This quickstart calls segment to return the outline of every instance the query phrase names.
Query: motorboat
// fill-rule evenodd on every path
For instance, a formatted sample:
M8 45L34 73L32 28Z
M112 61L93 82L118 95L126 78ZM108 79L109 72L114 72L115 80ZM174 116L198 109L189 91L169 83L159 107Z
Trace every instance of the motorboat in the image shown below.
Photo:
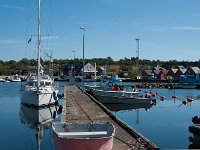
M107 76L109 75L101 75L100 80L103 84L104 83L109 82L111 84L112 83L113 84L122 82L121 78L120 80L118 76L119 75L114 74L112 74L111 78Z
M140 104L152 104L154 100L154 98L150 97L149 98L143 97L137 97L131 96L133 97L116 96L100 95L96 96L95 96L99 102L106 104L106 103L111 104L137 104L135 103Z
M139 91L132 91L120 90L114 91L116 90L107 90L97 89L93 89L92 91L95 96L107 96L122 97L128 98L131 97L138 97L140 93Z
M92 91L92 95L97 98L98 101L102 103L106 103L121 104L134 104L132 103L142 104L144 103L151 104L154 99L155 98L151 97L147 92L145 96L145 97L140 96L140 92L136 89L132 89L132 91L122 90L120 90L119 86L116 84L115 84L112 90L108 90L94 89Z
M32 106L37 107L43 107L54 104L58 101L58 95L59 91L57 87L54 83L52 75L53 74L52 71L50 75L46 74L44 74L43 68L41 64L41 50L40 45L41 41L40 28L40 0L38 0L38 34L37 39L38 37L37 48L37 69L36 73L33 74L29 73L29 75L26 80L22 85L20 91L20 93L21 103Z
M11 82L21 82L21 80L20 76L16 74L17 75L15 75L11 78Z
M2 78L0 78L0 82L6 82L6 80Z
M109 122L105 122L85 123L71 123L61 122L55 123L56 122L52 123L52 128L55 146L56 146L57 150L67 150L65 149L74 150L90 150L88 149L95 150L111 150L113 145L113 138L115 134L115 127L111 124Z

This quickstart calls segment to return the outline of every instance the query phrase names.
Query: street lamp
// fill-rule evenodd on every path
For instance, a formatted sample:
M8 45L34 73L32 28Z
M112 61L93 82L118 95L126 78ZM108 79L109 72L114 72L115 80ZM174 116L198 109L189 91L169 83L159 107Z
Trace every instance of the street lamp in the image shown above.
M75 50L71 51L74 53L74 61L75 59Z
M83 87L83 92L85 92L84 83L84 68L85 64L84 51L84 44L85 32L85 28L84 27L80 27L81 30L83 30L83 40L82 38L83 42L83 68L82 81L82 87L83 85L82 89Z

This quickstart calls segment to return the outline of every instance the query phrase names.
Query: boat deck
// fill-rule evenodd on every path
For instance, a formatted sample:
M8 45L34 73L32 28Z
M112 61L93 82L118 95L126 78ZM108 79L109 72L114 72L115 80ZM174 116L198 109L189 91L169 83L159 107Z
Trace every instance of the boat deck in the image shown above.
M64 101L64 108L63 112L62 121L71 122L69 123L77 122L81 122L86 123L102 121L107 121L111 123L115 126L116 130L115 136L114 137L113 150L122 150L153 149L159 149L159 148L145 137L112 114L107 108L97 101L87 93L83 93L78 87L73 85L68 85L70 86L65 86Z

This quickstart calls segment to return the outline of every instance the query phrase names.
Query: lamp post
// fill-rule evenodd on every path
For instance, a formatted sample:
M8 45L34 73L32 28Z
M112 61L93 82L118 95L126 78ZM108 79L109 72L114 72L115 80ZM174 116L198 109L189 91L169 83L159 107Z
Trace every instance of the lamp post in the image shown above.
M84 40L85 36L85 28L84 27L80 27L81 30L83 30L83 40L82 38L83 42L83 68L82 81L82 87L83 85L82 89L83 87L83 92L85 92L84 83L84 68L85 64L84 51L84 42L85 38Z
M136 66L137 68L136 75L137 73L137 79L139 76L139 40L141 39L137 38L134 40L136 40L137 46L136 52L137 58Z
M74 53L74 61L75 59L75 50L71 51Z

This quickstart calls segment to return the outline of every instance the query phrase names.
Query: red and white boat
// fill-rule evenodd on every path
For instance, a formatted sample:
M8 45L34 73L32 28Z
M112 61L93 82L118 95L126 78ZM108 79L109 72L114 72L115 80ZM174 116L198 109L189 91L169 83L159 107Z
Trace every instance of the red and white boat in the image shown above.
M113 145L113 138L115 133L115 129L113 125L107 122L103 122L99 123L100 122L94 123L72 123L61 122L57 123L52 123L52 127L55 146L56 146L57 150L68 150L66 149L73 150L89 150L87 149L96 150L111 150Z

